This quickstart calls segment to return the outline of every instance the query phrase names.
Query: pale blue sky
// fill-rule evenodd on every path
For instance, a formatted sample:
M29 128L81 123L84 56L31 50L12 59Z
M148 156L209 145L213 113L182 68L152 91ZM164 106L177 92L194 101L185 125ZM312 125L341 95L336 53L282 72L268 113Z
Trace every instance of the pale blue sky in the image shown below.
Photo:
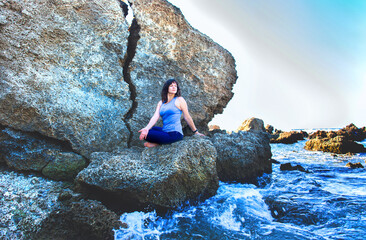
M362 0L225 0L168 0L173 4L179 7L191 25L230 51L236 60L239 79L234 87L234 96L222 114L216 116L212 122L228 130L235 130L246 118L255 117L263 119L266 124L270 124L279 129L343 127L352 122L361 127L366 125L366 1Z

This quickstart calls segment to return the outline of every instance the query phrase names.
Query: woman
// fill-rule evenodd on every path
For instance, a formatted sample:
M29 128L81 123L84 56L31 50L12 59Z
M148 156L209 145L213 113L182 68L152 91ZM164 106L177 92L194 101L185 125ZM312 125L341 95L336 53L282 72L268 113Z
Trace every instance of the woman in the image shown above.
M182 127L180 119L182 113L185 120L188 124L193 132L197 135L203 136L203 134L199 133L188 111L188 107L186 102L182 96L181 98L181 92L178 84L175 79L169 79L164 85L161 94L162 100L158 104L155 112L153 116L150 120L147 126L139 131L141 133L139 138L141 140L145 139L147 142L143 143L145 147L154 147L160 144L167 144L175 142L183 139L183 134ZM156 123L161 115L163 122L163 127L153 127Z

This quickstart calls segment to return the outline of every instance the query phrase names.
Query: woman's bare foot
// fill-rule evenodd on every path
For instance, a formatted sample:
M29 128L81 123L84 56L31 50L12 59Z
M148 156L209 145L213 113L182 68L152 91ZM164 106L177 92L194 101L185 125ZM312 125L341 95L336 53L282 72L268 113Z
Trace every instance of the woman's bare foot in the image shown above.
M149 147L149 148L158 146L160 144L155 143L145 142L144 145L145 147Z

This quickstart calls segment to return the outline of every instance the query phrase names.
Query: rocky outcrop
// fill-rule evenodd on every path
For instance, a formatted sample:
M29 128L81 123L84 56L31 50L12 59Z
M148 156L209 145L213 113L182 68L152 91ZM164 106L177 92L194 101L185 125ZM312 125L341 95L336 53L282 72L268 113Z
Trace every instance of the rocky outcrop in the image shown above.
M363 145L350 140L343 136L335 136L337 137L330 138L326 137L322 138L314 138L307 141L305 145L305 149L309 150L318 151L329 152L339 154L351 153L355 153L366 152L366 148Z
M89 239L101 240L114 239L114 231L112 230L122 227L126 227L119 220L117 214L109 210L98 201L81 199L81 200L74 201L68 200L52 212L40 223L35 232L30 232L27 234L30 239L39 240L46 240L51 239L55 240L74 239L86 240Z
M117 204L117 208L125 207L136 209L149 205L158 208L172 208L177 207L190 200L202 200L215 194L218 187L218 179L216 171L216 150L209 140L199 137L185 137L184 140L168 145L164 145L153 148L147 148L142 151L136 148L132 148L116 153L93 153L91 159L90 165L78 174L77 180L81 190L98 198L107 204ZM113 203L108 201L112 199L116 201Z
M274 131L274 127L271 125L267 124L265 127L265 131L270 134L272 134Z
M0 218L0 238L3 239L103 239L113 239L114 234L112 230L125 226L120 222L117 214L110 211L99 202L92 200L85 200L82 195L74 192L70 189L70 184L66 184L60 181L56 181L33 175L26 175L12 171L0 165L0 207L1 211Z
M77 174L84 168L87 166L87 160L79 154L74 153L69 145L65 142L53 139L47 138L37 133L27 133L7 128L3 128L0 132L0 159L9 166L18 170L28 170L37 171L50 178L57 180L67 180L72 181Z
M346 164L346 167L348 167L352 169L360 168L364 168L364 167L360 162L356 163L352 163L350 162Z
M274 135L272 135L270 142L273 143L277 143L292 144L297 142L300 140L304 140L304 139L307 135L307 133L303 131L297 132L299 131L292 131L288 132L283 132L278 135L278 137L277 137Z
M357 128L354 124L351 123L351 124L337 131L327 131L319 130L315 132L309 136L309 139L320 138L333 138L337 136L341 136L351 141L363 141L366 137L366 127L361 128Z
M216 148L218 156L217 159L217 170L220 181L234 181L247 183L257 183L257 177L261 176L264 173L272 173L271 155L272 157L268 134L264 132L252 131L238 131L240 132L230 134L224 133L218 133L214 134L211 140Z
M0 125L28 132L37 132L45 136L68 142L75 152L89 158L92 152L110 152L130 146L142 144L137 139L137 131L148 123L160 98L160 91L163 84L168 78L176 78L188 103L190 111L198 128L207 131L207 124L216 113L221 113L233 94L231 90L236 80L235 62L231 54L206 36L191 27L184 18L180 10L164 0L130 0L135 19L130 29L118 0L63 1L31 0L28 1L7 1L0 4Z
M340 154L351 153L355 153L366 152L366 148L362 145L354 141L363 141L366 137L366 133L365 128L357 128L354 124L350 124L344 128L337 131L328 131L318 130L309 136L310 141L306 142L305 149L310 150L329 152Z
M238 131L255 131L266 132L266 129L264 128L264 124L263 120L256 118L252 117L252 118L245 120L237 130Z

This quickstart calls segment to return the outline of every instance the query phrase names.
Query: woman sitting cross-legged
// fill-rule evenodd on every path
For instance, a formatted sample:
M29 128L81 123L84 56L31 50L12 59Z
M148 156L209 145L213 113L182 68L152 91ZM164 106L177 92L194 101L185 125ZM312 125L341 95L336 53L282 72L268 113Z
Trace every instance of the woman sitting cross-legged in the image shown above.
M156 110L153 116L146 127L140 130L140 140L146 140L143 146L150 147L154 147L160 144L169 144L183 139L183 134L181 122L181 117L182 113L185 120L188 124L192 131L197 135L204 136L203 134L199 133L194 124L193 120L188 111L188 107L185 99L181 96L181 92L178 84L175 79L169 79L164 85L162 90L161 95L162 100L157 104ZM154 127L160 116L162 117L163 123L163 127Z

